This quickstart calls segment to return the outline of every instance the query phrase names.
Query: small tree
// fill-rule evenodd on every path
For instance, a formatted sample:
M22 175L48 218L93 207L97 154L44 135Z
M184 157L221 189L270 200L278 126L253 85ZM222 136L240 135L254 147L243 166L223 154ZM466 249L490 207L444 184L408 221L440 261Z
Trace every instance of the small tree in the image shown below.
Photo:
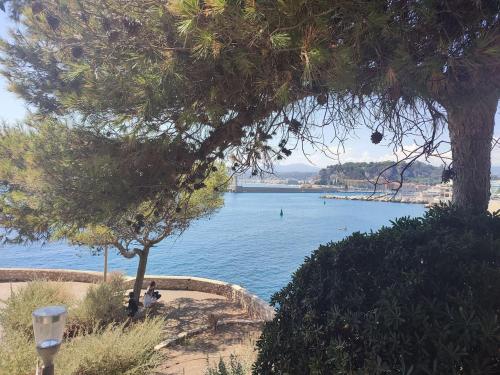
M85 245L100 249L107 245L113 247L125 258L140 257L134 288L135 298L139 298L146 269L148 255L153 247L169 236L183 232L192 221L209 215L223 205L223 193L227 179L224 166L215 167L210 177L204 182L195 183L195 189L177 191L153 200L147 198L138 204L122 201L123 209L118 213L107 206L106 201L94 202L96 207L100 206L100 215L91 219L77 214L85 210L84 202L89 202L93 190L108 189L108 194L128 187L121 182L120 171L112 171L115 165L113 156L100 153L92 155L91 150L78 148L83 143L88 145L95 136L80 130L54 122L46 122L29 131L20 127L2 129L0 141L0 177L3 181L4 190L0 197L0 225L7 230L3 240L10 242L41 240L66 240L74 244ZM126 200L126 191L119 197ZM121 157L119 153L114 157Z

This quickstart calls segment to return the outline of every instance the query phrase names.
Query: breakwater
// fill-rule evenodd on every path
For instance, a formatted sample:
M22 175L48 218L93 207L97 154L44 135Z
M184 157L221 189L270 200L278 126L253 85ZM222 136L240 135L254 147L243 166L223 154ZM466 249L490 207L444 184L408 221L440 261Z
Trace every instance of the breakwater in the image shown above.
M330 193L357 194L368 194L371 192L365 191L348 191L341 189L333 187L303 187L299 186L295 187L291 186L276 187L270 186L237 186L229 189L230 192L237 193L325 193L323 194Z
M381 195L333 195L327 194L322 196L319 198L326 199L349 200L374 201L380 202L403 203L420 204L429 205L430 203L428 200L422 199L412 196L403 196Z
M249 186L237 186L230 189L230 192L237 193L335 193L342 191L336 188L315 188L297 187L283 186L285 187Z

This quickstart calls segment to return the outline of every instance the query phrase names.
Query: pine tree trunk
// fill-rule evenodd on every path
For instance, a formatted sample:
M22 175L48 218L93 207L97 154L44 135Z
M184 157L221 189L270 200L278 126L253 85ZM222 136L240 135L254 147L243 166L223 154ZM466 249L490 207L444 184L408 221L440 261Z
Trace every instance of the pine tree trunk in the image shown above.
M140 298L142 288L145 274L146 270L147 262L149 251L149 247L145 247L142 251L139 256L139 262L137 270L136 277L134 285L134 299L138 302Z
M478 212L487 210L490 197L491 148L494 126L494 119L498 102L498 96L488 97L475 97L471 95L457 103L446 108L448 116L448 125L451 143L454 176L453 181L453 204L458 207Z

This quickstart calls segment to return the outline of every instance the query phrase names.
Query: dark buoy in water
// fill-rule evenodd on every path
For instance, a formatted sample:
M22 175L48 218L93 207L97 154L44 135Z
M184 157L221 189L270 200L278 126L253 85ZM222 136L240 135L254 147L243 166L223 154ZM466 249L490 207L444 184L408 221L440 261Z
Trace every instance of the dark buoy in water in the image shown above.
M280 213L280 217L283 217L283 211L281 208Z

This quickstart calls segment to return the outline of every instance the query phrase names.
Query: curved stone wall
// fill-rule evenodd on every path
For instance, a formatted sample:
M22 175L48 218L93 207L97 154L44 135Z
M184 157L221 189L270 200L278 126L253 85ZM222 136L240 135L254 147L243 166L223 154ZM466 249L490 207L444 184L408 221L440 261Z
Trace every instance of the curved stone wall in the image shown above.
M44 280L57 281L72 282L95 283L102 281L103 277L102 273L98 272L70 270L46 269L13 268L0 268L0 282L19 282L37 280Z
M148 283L152 280L156 281L158 289L171 290L184 290L204 292L223 296L245 308L252 319L268 321L272 319L274 315L274 310L268 304L258 297L252 294L245 289L237 285L215 280L196 277L182 276L176 276L146 275L143 285L143 289L147 287ZM18 282L35 280L39 279L55 281L95 283L102 281L103 277L101 272L69 270L45 269L7 268L0 268L0 282ZM127 286L132 287L136 278L130 277L125 277Z
M173 290L187 290L203 292L224 296L230 300L237 303L247 310L249 314L252 318L267 321L272 319L274 315L274 311L268 304L258 297L252 294L245 289L238 285L210 279L196 277L176 276L146 275L143 285L144 290L151 280L155 280L158 289ZM133 285L134 278L130 278L130 285Z

